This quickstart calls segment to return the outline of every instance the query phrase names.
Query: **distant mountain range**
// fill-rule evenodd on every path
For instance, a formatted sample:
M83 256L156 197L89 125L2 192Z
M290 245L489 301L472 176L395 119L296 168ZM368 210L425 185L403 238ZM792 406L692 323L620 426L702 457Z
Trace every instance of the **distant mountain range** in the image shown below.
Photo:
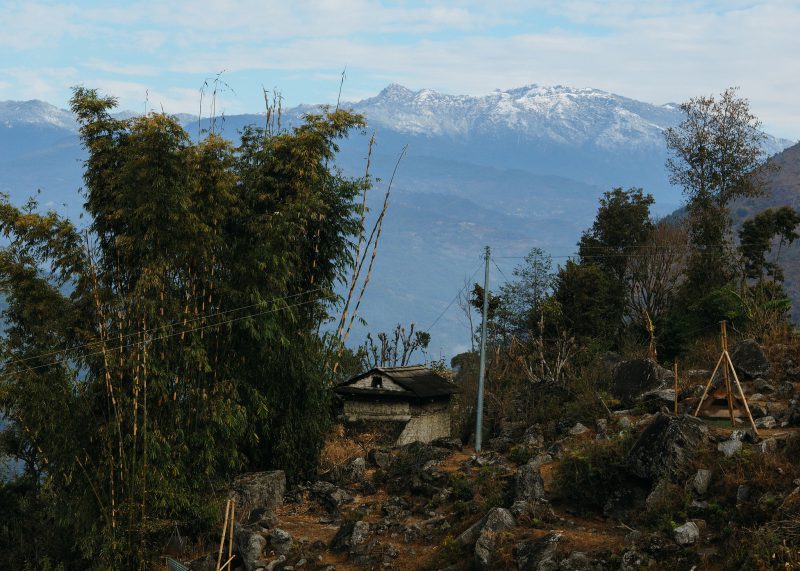
M372 174L382 179L370 202L375 208L403 146L409 150L399 167L378 258L361 313L374 332L412 321L423 329L434 323L431 348L433 356L450 355L469 346L469 333L452 300L467 278L478 271L483 246L489 244L497 257L492 280L503 281L532 246L548 250L560 264L573 252L581 231L591 224L600 194L614 186L639 186L656 196L656 213L665 215L680 205L680 191L669 185L664 168L666 152L662 131L682 120L677 104L652 105L594 89L529 86L477 97L448 95L429 90L413 91L392 84L374 97L341 105L364 114L376 135ZM0 189L19 203L40 189L39 202L79 220L83 198L79 195L83 153L78 140L75 120L69 112L40 101L0 102ZM363 175L369 133L353 136L343 144L338 164L347 174ZM224 135L235 139L239 130L247 124L264 124L264 114L225 116L215 122ZM283 112L283 125L292 126L318 106L304 105ZM209 125L208 120L184 114L178 117L192 135ZM765 148L771 155L789 146L791 142L770 137ZM358 341L365 332L357 331L352 339Z

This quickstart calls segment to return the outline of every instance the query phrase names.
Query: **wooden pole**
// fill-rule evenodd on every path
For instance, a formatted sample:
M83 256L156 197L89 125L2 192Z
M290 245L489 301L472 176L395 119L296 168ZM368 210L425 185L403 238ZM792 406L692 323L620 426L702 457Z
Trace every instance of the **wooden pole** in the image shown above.
M723 365L723 372L730 420L732 429L735 426L735 419L733 407L733 396L728 366L729 356ZM721 321L721 339L723 352L723 356L728 356L728 351L727 336L726 321Z
M674 371L674 413L677 417L678 413L678 393L679 389L678 374L678 362L676 358L673 365Z
M230 499L226 501L225 516L220 541L218 553L218 559L216 564L215 571L221 571L222 556L223 552L225 538L228 524L228 520L230 512Z
M744 392L734 368L730 355L726 353L727 358L730 365L733 376L740 393L744 406L752 427L757 437L758 435L758 431L756 427L755 423L748 405Z
M725 354L721 355L713 372L712 373L699 402L696 410L693 416L697 417L710 387L717 372L724 359L724 355Z
M229 532L228 555L228 562L229 564L233 557L232 553L233 535L234 531L235 513L235 498L231 498L230 503L230 519Z

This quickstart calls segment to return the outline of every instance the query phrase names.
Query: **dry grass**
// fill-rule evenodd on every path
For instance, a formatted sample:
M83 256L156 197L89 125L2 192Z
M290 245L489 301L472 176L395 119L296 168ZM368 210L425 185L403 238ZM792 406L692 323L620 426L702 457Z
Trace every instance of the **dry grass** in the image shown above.
M327 437L320 458L320 471L326 472L337 466L343 465L360 456L365 456L368 451L373 448L379 439L378 435L368 432L356 434L347 434L344 427L340 424L335 424Z

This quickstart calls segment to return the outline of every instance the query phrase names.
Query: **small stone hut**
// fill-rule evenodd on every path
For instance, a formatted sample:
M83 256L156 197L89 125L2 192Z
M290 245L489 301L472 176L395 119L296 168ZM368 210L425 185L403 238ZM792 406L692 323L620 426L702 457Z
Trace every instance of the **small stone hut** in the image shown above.
M377 367L354 377L336 386L334 390L344 400L344 417L346 422L377 421L386 426L395 425L401 430L395 444L402 445L414 442L429 442L435 439L450 436L452 396L458 392L455 385L429 368L419 365L399 367Z

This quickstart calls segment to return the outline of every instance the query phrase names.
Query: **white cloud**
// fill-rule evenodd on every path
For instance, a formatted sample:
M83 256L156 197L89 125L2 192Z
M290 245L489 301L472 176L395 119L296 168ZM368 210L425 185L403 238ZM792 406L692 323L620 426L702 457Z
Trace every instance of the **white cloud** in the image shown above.
M590 86L657 103L684 100L696 94L718 92L730 85L739 85L765 123L783 135L800 135L800 118L795 101L800 85L795 54L800 53L800 5L791 1L697 0L686 2L627 0L596 2L585 0L517 0L385 4L368 0L322 0L315 3L253 0L173 1L140 0L124 8L76 8L72 5L17 3L4 15L11 33L0 37L0 46L14 44L19 51L75 48L75 38L102 38L108 52L80 58L83 76L95 76L144 101L144 76L170 107L191 100L182 83L189 75L201 79L221 70L242 74L296 71L312 81L330 81L338 87L339 72L346 63L350 68L348 92L370 93L363 87L384 79L404 83L413 88L430 87L454 93L479 94L530 83ZM20 87L26 91L46 92L43 82L60 80L42 72L34 88ZM500 24L509 32L501 36L493 26ZM45 31L44 21L56 22Z

